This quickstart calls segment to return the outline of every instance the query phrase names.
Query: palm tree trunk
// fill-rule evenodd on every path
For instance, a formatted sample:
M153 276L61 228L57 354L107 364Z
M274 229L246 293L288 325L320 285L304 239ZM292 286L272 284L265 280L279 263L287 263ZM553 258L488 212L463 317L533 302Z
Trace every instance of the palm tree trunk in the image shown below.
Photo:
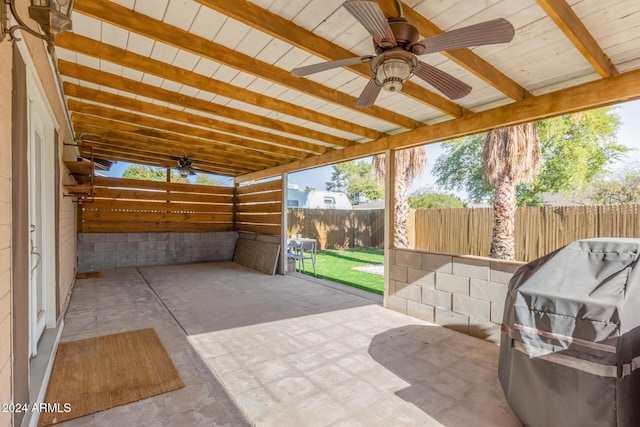
M409 211L408 192L409 186L406 177L405 168L398 168L395 181L394 226L394 247L399 248L408 248L409 244L407 224L409 220Z
M507 260L515 260L515 232L515 217L517 205L516 196L516 182L505 174L497 179L495 185L494 208L494 222L492 242L489 256L493 258Z

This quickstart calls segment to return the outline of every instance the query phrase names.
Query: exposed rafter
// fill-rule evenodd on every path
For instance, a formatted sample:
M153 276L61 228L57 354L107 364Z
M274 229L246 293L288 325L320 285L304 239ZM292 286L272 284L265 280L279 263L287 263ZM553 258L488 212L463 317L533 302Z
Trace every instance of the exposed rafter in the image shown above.
M632 100L640 98L640 69L605 79L587 83L481 112L468 115L462 118L436 124L400 134L384 137L376 141L355 146L294 162L267 170L236 177L236 183L273 176L282 173L300 170L378 154L388 149L403 149L422 144L426 144L475 134L505 126L509 126Z
M292 76L285 70L242 54L224 46L205 39L178 28L126 8L104 0L77 0L74 5L74 12L82 13L132 32L209 59L213 61L253 75L301 92L333 103L349 109L355 109L356 98L311 81L298 79ZM401 126L410 129L420 126L419 122L384 108L374 106L358 111ZM69 33L63 33L62 37Z
M545 11L548 15L556 24L602 77L610 77L619 73L609 58L598 44L584 24L575 13L569 4L564 0L537 0L537 2Z
M206 6L239 21L315 55L328 60L332 60L351 57L353 53L273 13L245 0L195 0ZM460 117L466 110L455 103L416 84L409 81L404 84L402 92L414 99L427 104L444 113L454 117ZM347 68L360 75L367 78L371 78L371 70L367 64L358 64Z
M469 49L459 49L455 50L442 52L443 55L502 92L514 100L521 100L526 98L532 96L527 90L483 59L474 53ZM403 3L404 15L419 31L423 37L427 37L439 34L444 31L407 5ZM377 0L381 8L388 16L397 16L397 8L394 0Z
M168 90L117 76L107 73L64 61L59 61L59 68L62 75L82 80L91 83L127 92L133 95L142 96L164 102L233 120L237 120L265 128L270 128L277 131L293 134L301 134L305 131L303 127L244 112L240 110L205 101L201 99L180 94L179 96ZM211 128L253 139L256 139L294 147L302 140L287 137L241 125L214 119L206 118ZM310 132L304 135L309 137Z

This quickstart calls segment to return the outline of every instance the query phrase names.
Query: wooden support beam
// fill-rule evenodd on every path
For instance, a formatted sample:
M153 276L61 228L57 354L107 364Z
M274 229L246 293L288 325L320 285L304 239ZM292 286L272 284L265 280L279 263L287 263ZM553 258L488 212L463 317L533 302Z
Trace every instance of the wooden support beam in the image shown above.
M208 146L219 150L240 153L239 149L247 149L255 147L261 147L263 151L270 153L275 147L270 144L261 143L224 133L161 119L92 104L82 103L75 100L69 100L68 107L71 111L78 111L80 117L93 116L127 124L132 128L140 128L159 129L158 135L181 135L187 137L198 138L209 142ZM326 147L302 141L291 149L316 154L327 152ZM139 133L143 129L132 129L131 132Z
M255 139L269 143L267 144L256 144L257 149L270 153L274 149L272 144L289 147L294 147L305 141L251 128L247 126L235 124L212 118L134 99L130 97L117 95L109 92L92 89L66 82L63 84L65 95L70 97L87 100L156 116L162 118L171 119L197 125L214 130L218 130L236 135L240 138ZM298 150L291 149L292 157L303 158L308 154ZM132 94L148 97L149 93L144 91L137 91ZM186 103L182 106L194 108ZM255 148L252 145L242 147ZM92 72L88 68L86 72ZM160 99L164 102L168 99ZM175 100L175 96L171 97Z
M443 55L466 69L470 72L510 97L515 100L521 100L533 96L527 90L483 59L474 53L469 49L459 49L455 50L441 52ZM417 28L423 38L439 34L445 32L420 14L407 5L403 3L405 18ZM395 0L377 0L377 1L384 13L388 16L398 16Z
M618 71L610 59L605 53L591 34L584 24L575 13L569 4L564 0L536 0L539 5L563 32L566 36L589 62L593 67L603 78L612 76L618 74Z
M238 109L182 94L177 94L169 90L136 81L66 61L60 60L57 65L62 75L95 84L161 101L225 118L251 124L266 129L310 138L329 143L323 139L326 134L310 132L308 128L269 118ZM373 139L381 137L381 133L357 125L351 133ZM218 125L220 129L242 135L242 125L232 125L221 121ZM270 133L262 131L258 139L269 140L265 135ZM341 129L339 119L336 123L336 129ZM339 146L337 141L331 140L331 144ZM253 138L249 132L246 136ZM254 105L262 105L258 103Z
M353 53L274 13L264 9L246 0L195 0L200 3L223 14L306 51L327 60L332 60L353 57ZM403 85L402 93L420 102L425 103L438 110L450 116L457 117L461 116L466 110L457 104L440 95L425 89L409 80ZM346 67L359 75L368 79L373 75L369 66L365 64Z
M384 223L384 279L383 302L384 306L388 308L389 302L390 278L391 270L390 265L391 251L395 248L394 244L395 224L395 192L396 170L396 159L395 150L388 148L385 152L385 200Z
M355 110L356 98L309 80L293 77L289 72L270 64L242 54L225 46L200 37L178 28L105 0L77 0L74 5L74 12L81 13L102 21L191 53L225 65L243 72L327 101L346 108ZM397 113L377 106L367 108L356 111L411 129L420 126L419 122ZM74 33L66 32L60 35L57 44L68 35ZM193 87L207 87L206 84Z
M56 43L57 46L120 65L129 68L160 77L196 88L205 88L212 93L216 93L215 89L218 81L206 77L200 74L193 72L159 61L148 58L107 44L101 43L92 39L65 31ZM215 109L215 114L227 118L231 113L235 113L235 119L247 122L259 122L259 125L269 129L277 129L286 128L290 132L297 135L305 135L310 138L337 146L343 146L351 144L350 140L326 133L313 130L299 126L288 126L286 122L270 119L238 109L229 112L225 111L229 107L200 100L200 104L207 102L209 110ZM170 92L173 100L178 100L182 95L174 92ZM235 90L240 91L240 87Z
M234 178L237 183L262 179L289 172L360 158L381 153L388 149L401 149L423 144L427 144L476 134L496 128L514 125L613 104L640 98L640 70L635 70L604 79L590 82L577 86L565 89L476 113L459 118L383 138L369 143L365 143L269 169Z

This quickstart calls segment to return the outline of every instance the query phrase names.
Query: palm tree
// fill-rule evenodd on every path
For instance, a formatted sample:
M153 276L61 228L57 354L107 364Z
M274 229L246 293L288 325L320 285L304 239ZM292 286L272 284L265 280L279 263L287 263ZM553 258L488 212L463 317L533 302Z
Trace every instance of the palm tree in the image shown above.
M423 146L396 151L396 166L395 189L394 212L394 247L401 248L407 248L409 245L408 230L409 210L409 187L414 180L421 172L427 161L425 150ZM383 155L378 155L373 158L372 166L379 180L383 180L385 172L385 164Z
M541 162L541 146L536 122L490 131L486 136L483 149L482 167L484 179L495 185L494 206L494 221L492 242L489 257L508 260L515 260L515 242L514 237L516 206L516 192L518 184L532 177L537 171Z

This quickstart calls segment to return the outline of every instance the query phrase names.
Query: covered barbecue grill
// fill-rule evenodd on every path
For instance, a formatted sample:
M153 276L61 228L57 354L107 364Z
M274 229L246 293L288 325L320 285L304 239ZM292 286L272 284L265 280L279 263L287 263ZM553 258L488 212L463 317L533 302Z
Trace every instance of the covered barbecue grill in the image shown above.
M507 400L518 417L526 426L640 426L640 262L640 239L618 239L608 238L576 241L519 269L510 281L503 320L499 369L499 377Z

